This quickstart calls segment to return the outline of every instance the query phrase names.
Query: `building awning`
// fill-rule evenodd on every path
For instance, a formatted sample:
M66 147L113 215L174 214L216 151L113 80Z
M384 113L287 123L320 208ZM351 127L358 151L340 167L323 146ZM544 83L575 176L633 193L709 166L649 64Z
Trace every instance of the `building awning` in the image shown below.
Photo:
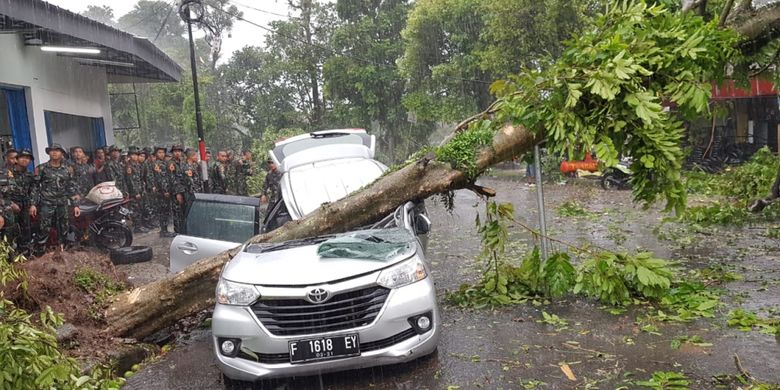
M736 86L734 80L727 80L721 85L717 85L713 84L712 89L712 100L723 100L739 98L748 98L766 96L777 96L780 92L772 82L764 79L752 78L750 81L750 89L739 87Z
M28 46L38 45L89 47L100 49L100 54L87 56L75 54L66 54L81 64L105 67L110 82L167 82L178 81L181 77L182 68L146 38L141 38L40 0L0 0L0 33L20 33Z

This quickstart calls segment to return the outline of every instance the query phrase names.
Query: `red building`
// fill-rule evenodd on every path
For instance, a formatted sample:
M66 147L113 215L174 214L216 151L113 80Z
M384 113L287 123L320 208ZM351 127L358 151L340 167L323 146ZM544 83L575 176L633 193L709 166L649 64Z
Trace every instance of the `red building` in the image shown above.
M713 84L712 95L712 101L717 102L719 106L727 111L727 115L718 115L715 123L717 136L723 144L750 144L757 148L767 145L776 153L780 142L780 92L772 82L762 79L754 78L750 80L750 88L742 87L736 87L734 81L728 81L719 86ZM707 130L703 132L707 141L711 136L712 121L708 120L696 124L697 134L702 135L702 126Z

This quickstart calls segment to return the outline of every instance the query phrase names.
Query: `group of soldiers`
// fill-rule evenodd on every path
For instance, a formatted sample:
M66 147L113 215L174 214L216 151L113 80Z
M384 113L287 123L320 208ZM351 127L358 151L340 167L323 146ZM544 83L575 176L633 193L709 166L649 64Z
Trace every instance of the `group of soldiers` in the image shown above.
M139 232L159 227L161 236L170 236L183 231L186 211L194 200L194 193L206 192L248 196L247 178L254 174L254 165L251 151L243 151L240 157L226 150L218 150L216 159L211 159L211 153L207 151L208 189L203 179L197 149L184 148L180 145L174 145L169 149L163 146L141 149L132 146L128 148L125 159L122 158L122 150L114 146L108 149L109 157L104 164L95 164L96 176L104 176L104 181L115 181L118 188L130 199L130 207L136 217L134 222ZM168 221L173 220L174 234L167 231Z
M66 150L56 143L45 149L50 158L48 162L39 165L31 172L29 168L35 157L29 149L18 151L11 149L6 152L2 164L0 203L2 210L0 214L0 228L6 239L14 242L19 249L27 248L33 241L46 242L51 227L56 227L61 245L65 243L65 237L68 230L68 217L71 210L77 218L80 214L78 204L80 197L77 188L77 182L72 163L65 159ZM39 221L39 228L36 235L32 234L31 222L34 217Z
M112 180L129 201L135 229L142 232L159 227L161 236L169 237L183 231L186 211L193 201L195 193L206 192L248 196L247 178L255 173L251 151L243 151L239 157L227 150L219 150L215 159L211 159L211 153L207 151L208 189L202 177L198 151L174 144L170 149L163 146L148 148L129 147L126 154L118 147L98 148L90 158L82 147L74 147L67 151L60 144L53 144L45 149L50 161L39 165L31 173L29 167L33 161L32 152L27 149L20 151L12 149L6 151L1 170L5 177L1 198L0 228L6 236L16 240L18 247L46 237L33 237L31 226L32 218L38 218L40 236L47 235L50 228L55 226L62 245L68 226L69 212L80 215L79 203L95 185ZM168 232L169 220L173 220L174 232Z

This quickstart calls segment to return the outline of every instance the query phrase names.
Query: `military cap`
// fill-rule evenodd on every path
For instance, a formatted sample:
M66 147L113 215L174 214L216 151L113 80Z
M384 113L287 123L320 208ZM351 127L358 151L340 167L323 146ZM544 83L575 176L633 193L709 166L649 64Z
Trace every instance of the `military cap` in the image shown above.
M184 151L184 148L179 144L175 144L171 147L170 151L172 152L176 150L183 151Z
M152 154L152 149L149 147L144 147L141 151L142 155L143 154L149 155Z
M51 152L50 151L54 150L58 150L62 152L62 153L66 153L66 151L60 144L56 143L55 143L48 147L44 149L47 154Z
M135 154L139 154L139 148L135 146L130 146L127 153L128 155Z
M18 153L18 157L27 156L32 160L34 160L34 157L31 150L26 148L24 149L23 149L19 152Z
M162 150L166 152L167 154L167 147L160 145L156 146L155 146L154 150L155 154L158 150Z
M121 153L122 151L123 150L115 145L111 145L108 150L109 153L116 151Z

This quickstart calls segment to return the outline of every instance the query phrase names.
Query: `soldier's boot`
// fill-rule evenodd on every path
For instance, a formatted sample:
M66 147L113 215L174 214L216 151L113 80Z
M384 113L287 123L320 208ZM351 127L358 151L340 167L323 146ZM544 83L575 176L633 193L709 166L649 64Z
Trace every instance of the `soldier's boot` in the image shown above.
M167 220L165 221L160 221L160 229L159 236L162 237L166 238L175 237L177 233L169 232L168 229L168 225Z

